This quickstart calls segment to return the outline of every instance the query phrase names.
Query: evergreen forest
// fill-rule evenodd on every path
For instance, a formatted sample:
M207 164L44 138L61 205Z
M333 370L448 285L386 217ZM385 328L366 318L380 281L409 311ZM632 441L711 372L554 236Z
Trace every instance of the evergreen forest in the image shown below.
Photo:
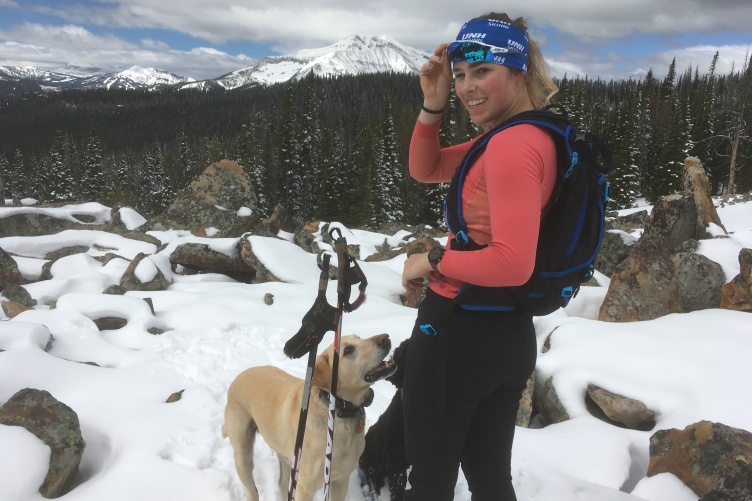
M417 75L381 74L324 78L311 75L297 82L225 91L160 89L146 91L96 90L30 94L0 100L0 184L7 198L34 198L43 203L97 201L110 207L129 206L148 216L165 210L175 195L211 163L226 158L238 161L250 177L264 215L282 203L297 220L337 220L353 227L376 228L387 221L440 225L445 186L417 184L407 174L408 147L422 98ZM638 197L649 201L681 189L683 161L688 155L700 158L707 172L713 195L750 191L752 184L752 62L726 75L715 74L716 57L709 68L690 68L678 75L674 61L663 79L654 78L651 70L644 78L615 81L563 78L553 102L565 106L575 127L599 133L611 147L615 166L610 176L612 208L630 208ZM444 113L440 139L447 146L479 135L454 97Z

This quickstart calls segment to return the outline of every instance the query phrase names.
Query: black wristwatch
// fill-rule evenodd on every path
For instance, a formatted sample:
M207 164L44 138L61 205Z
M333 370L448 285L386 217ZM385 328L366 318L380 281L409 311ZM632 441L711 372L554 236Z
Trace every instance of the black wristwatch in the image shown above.
M445 252L445 249L441 247L434 247L428 254L428 260L431 266L434 271L438 271L438 265L442 258Z

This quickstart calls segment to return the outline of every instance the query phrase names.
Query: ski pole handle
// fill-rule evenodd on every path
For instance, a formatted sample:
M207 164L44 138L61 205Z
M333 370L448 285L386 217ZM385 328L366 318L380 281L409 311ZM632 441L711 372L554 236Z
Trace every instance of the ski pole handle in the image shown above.
M334 249L337 255L338 260L337 269L337 281L338 279L337 289L339 297L344 303L347 284L345 274L348 265L347 254L347 242L340 229L335 227L331 230L330 235L333 239L338 232L339 236L334 240Z
M314 347L309 353L300 412L292 466L289 479L287 501L295 501L296 491L305 432L311 388L316 356L316 348ZM328 253L323 255L318 292L320 296L325 296L329 280L330 256Z

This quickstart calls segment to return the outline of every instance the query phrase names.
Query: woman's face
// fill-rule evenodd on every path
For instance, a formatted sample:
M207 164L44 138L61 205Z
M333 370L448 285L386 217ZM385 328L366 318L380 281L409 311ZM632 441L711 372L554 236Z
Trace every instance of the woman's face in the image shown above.
M524 80L525 76L522 72L513 71L508 67L492 63L469 63L465 61L461 61L454 64L455 90L458 97L468 111L472 122L486 132L518 112L531 107Z

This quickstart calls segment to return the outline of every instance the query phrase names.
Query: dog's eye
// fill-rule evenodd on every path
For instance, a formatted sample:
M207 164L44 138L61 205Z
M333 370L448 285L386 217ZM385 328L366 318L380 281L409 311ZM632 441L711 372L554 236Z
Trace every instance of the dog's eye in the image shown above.
M343 355L346 356L352 355L355 350L355 349L353 346L349 345L345 347L343 351Z

